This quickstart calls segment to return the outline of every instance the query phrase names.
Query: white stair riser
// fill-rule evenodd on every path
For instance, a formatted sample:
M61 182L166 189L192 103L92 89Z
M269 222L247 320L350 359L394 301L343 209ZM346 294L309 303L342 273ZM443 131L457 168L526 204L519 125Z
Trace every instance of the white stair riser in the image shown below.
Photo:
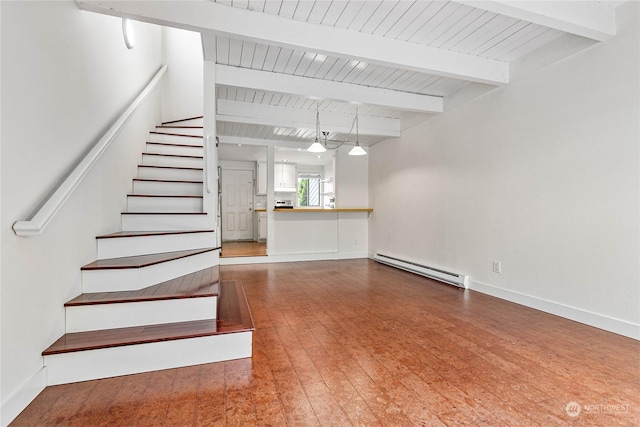
M202 158L195 158L174 156L170 156L147 154L143 154L142 159L142 165L166 166L181 167L185 167L202 168L204 163Z
M203 169L182 169L162 168L158 168L139 166L138 169L138 178L145 179L174 180L197 181L203 181Z
M218 251L216 250L170 261L139 268L88 270L82 270L82 279L83 293L90 293L124 291L138 290L184 275L218 265Z
M252 331L237 333L133 345L44 356L44 364L47 368L48 385L62 384L174 368L251 357L252 343Z
M171 323L180 322L215 319L217 306L217 296L209 297L187 298L178 299L136 302L71 306L65 308L66 318L66 333L71 333L88 331Z
M135 180L133 183L133 194L163 194L180 195L203 196L203 183L187 182L155 181L143 181Z
M180 144L189 145L203 145L203 137L192 137L188 136L172 135L160 133L150 133L148 139L149 142L160 142ZM166 133L171 133L170 131Z
M161 253L186 250L201 249L216 246L216 241L214 232L202 232L198 233L193 233L164 235L125 237L102 239L97 239L97 260L142 255L152 253Z
M169 214L164 215L160 214L131 214L123 213L121 216L122 231L163 231L186 230L191 230L214 229L214 219L207 215L191 215Z
M178 126L202 126L202 124L182 123L173 125L178 127L156 127L155 131L162 133L171 133L175 134L188 135L203 136L203 127L195 128L183 128Z
M150 153L161 154L183 155L198 156L203 156L203 151L204 151L202 147L198 147L179 145L163 145L150 143L146 143L146 152Z
M203 204L203 199L200 197L195 198L191 197L187 197L183 198L179 197L155 197L133 196L127 196L127 212L202 212Z

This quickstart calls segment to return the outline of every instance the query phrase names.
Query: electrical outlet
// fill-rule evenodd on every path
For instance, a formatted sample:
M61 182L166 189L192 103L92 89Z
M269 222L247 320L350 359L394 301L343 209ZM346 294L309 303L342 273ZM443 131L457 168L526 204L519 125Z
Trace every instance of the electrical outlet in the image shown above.
M354 245L357 245L358 244L358 240L356 238L354 241Z
M493 261L493 272L496 273L501 273L501 262L499 261Z

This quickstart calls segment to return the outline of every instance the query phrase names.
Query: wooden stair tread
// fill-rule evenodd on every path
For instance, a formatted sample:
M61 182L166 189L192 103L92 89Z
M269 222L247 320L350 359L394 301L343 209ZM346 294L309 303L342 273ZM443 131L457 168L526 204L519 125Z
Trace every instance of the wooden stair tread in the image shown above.
M187 137L194 138L198 138L202 139L204 137L200 135L179 134L175 133L159 132L155 131L151 131L150 133L153 134L170 136Z
M244 331L251 331L255 329L248 302L241 281L225 281L221 282L221 291L218 300L218 333L230 333Z
M203 184L203 181L181 180L175 180L157 179L135 178L134 177L133 181L150 182L172 183L186 183Z
M166 125L183 122L186 121L198 119L203 119L203 116L197 116L193 117L181 119L170 121L162 122L162 125Z
M215 250L215 248L207 248L203 249L180 251L154 254L97 260L82 267L81 270L123 269L140 268L183 258L208 252Z
M201 195L191 195L169 194L128 194L127 197L141 197L162 198L198 198L202 199L204 197Z
M165 235L186 234L195 233L210 232L214 232L213 228L208 230L185 230L163 231L122 231L99 236L95 237L98 239L116 238L131 237L139 237L154 236Z
M183 148L181 147L196 148L203 148L203 146L201 145L195 145L181 144L162 142L157 142L147 141L146 144L157 145L165 146L178 147Z
M203 171L203 167L195 167L175 166L154 165L140 164L139 163L138 167L158 168L171 169L192 170L198 170Z
M160 153L155 153L143 152L142 154L145 156L150 156L171 157L184 158L197 159L201 159L205 158L203 156L191 155L172 154Z
M239 332L252 331L254 328L246 298L240 282L224 281L221 285L221 297L225 299L218 309L218 320L204 320L114 329L65 334L42 353L43 356L57 354L130 345L192 338Z
M89 293L82 294L66 303L64 307L104 304L148 301L215 296L220 293L219 272L219 266L214 266L163 282L140 290L111 292Z
M159 126L156 126L156 128L175 128L182 129L180 128L191 129L203 129L203 126L185 125L179 126L181 125L163 125Z

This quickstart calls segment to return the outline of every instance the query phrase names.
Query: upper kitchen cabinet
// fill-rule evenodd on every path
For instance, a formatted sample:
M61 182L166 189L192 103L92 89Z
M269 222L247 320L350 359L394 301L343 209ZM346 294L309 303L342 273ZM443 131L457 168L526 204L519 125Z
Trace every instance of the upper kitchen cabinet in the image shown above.
M297 192L297 168L295 164L289 163L274 163L274 192Z

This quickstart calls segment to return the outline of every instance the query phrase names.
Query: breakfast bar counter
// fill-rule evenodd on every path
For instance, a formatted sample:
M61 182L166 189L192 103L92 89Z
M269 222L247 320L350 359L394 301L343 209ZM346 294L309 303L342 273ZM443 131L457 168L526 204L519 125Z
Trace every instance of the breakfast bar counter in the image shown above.
M324 208L302 207L297 207L295 208L275 208L274 212L300 213L324 213L347 212L371 212L374 210L371 208Z
M322 255L323 259L338 258L366 258L368 254L368 221L373 209L369 208L331 208L296 207L292 208L274 208L273 213L269 246L269 255Z

